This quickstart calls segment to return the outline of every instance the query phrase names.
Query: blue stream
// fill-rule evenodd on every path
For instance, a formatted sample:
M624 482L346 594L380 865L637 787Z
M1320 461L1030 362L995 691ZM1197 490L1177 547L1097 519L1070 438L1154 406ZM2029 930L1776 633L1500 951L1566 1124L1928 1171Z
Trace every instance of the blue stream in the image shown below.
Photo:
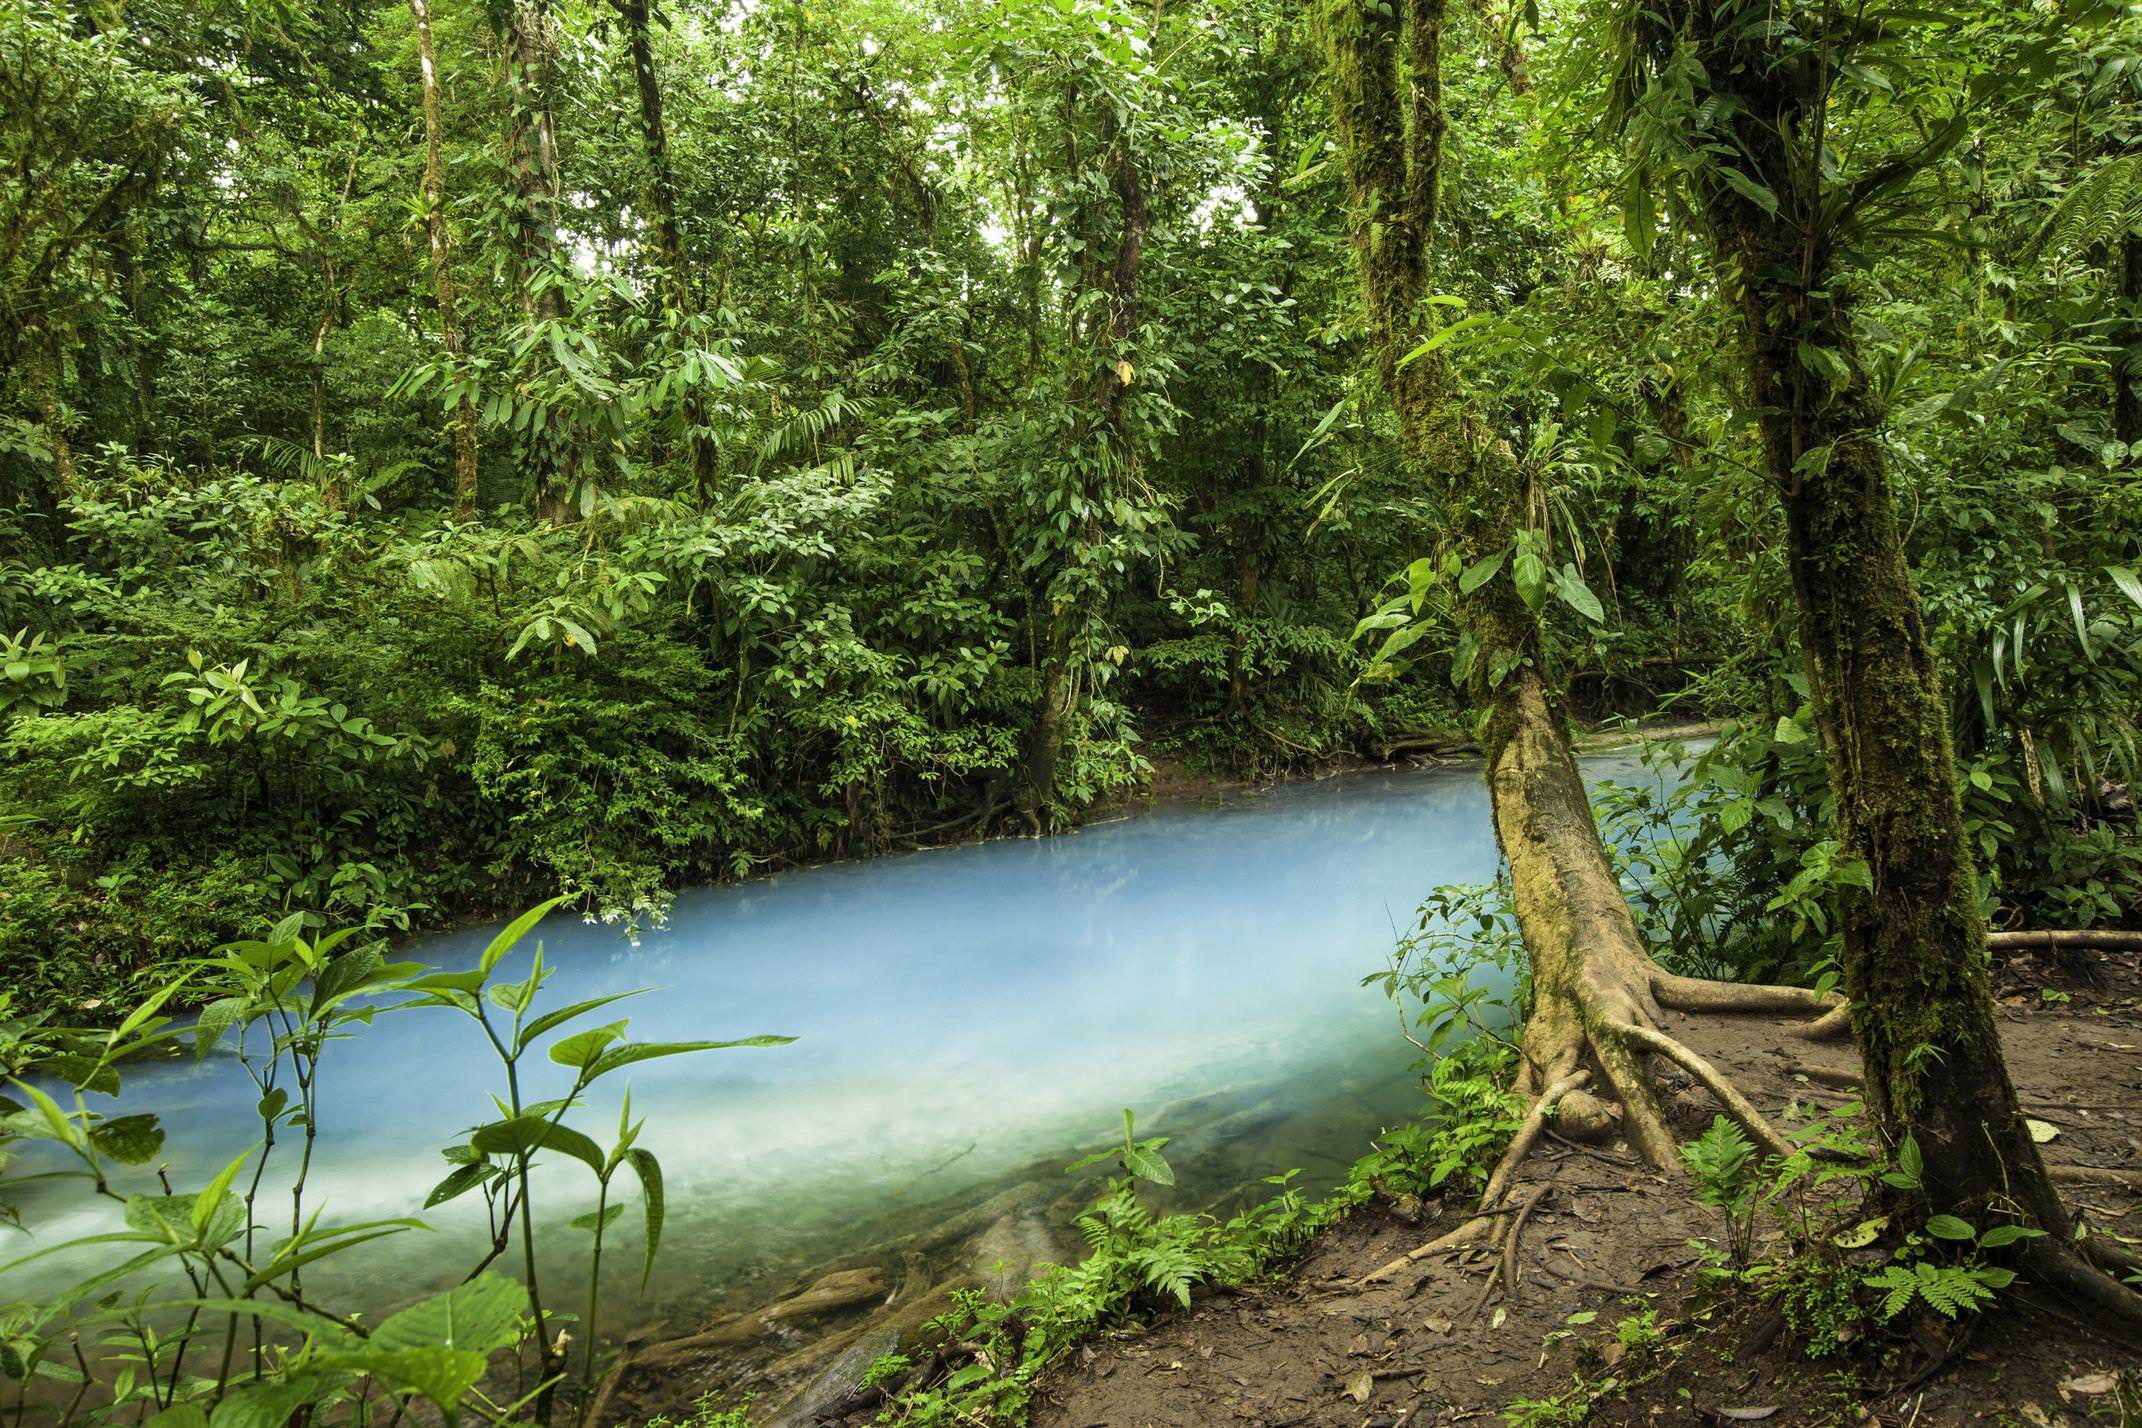
M1062 1179L1053 1165L1120 1132L1120 1108L1137 1108L1142 1131L1169 1135L1187 1199L1210 1198L1276 1170L1300 1167L1311 1190L1328 1189L1376 1132L1420 1103L1391 1003L1359 980L1385 966L1394 936L1433 885L1490 878L1498 862L1475 768L1336 777L1152 813L1044 841L1013 840L806 870L680 896L666 926L631 945L614 930L553 916L539 932L554 973L538 1008L639 987L655 989L593 1018L630 1017L633 1040L725 1039L772 1031L801 1038L785 1049L724 1051L640 1064L614 1077L575 1123L607 1145L625 1085L668 1174L669 1221L663 1261L638 1315L696 1313L716 1296L792 1276L1022 1172ZM322 1076L321 1136L307 1196L331 1221L412 1214L447 1168L437 1149L484 1118L504 1079L479 1031L453 1012L429 1009L389 1014L329 1050ZM118 1109L162 1116L174 1183L194 1188L258 1135L251 1090L232 1060L134 1069ZM393 1237L306 1272L310 1292L378 1311L457 1278L476 1255L481 1205L473 1196L428 1215L437 1231ZM0 1259L113 1225L110 1210L35 1187L21 1207L33 1237L9 1236ZM562 1217L593 1207L584 1172L572 1165L539 1182L538 1209ZM0 1299L66 1280L110 1251L61 1255L15 1272ZM491 928L429 939L406 954L447 968L472 964ZM638 1291L637 1204L613 1231L622 1292ZM1592 777L1635 777L1634 760L1591 760ZM263 1195L267 1224L286 1219L287 1190ZM291 1150L282 1148L268 1179L286 1188ZM558 1090L547 1061L532 1097ZM534 939L501 972L519 976Z

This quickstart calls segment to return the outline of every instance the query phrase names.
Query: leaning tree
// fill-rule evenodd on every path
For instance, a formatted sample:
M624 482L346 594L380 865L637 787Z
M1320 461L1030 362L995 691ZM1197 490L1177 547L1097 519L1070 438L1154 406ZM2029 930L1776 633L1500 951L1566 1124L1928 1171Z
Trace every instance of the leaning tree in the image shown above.
M1444 14L1440 0L1327 0L1317 15L1330 73L1334 127L1349 182L1349 223L1378 370L1397 419L1401 457L1410 476L1440 500L1443 547L1426 567L1441 582L1460 635L1460 668L1483 724L1481 734L1495 821L1532 973L1532 997L1520 1044L1519 1091L1530 1103L1524 1126L1490 1179L1483 1207L1491 1210L1551 1113L1564 1134L1595 1137L1615 1127L1649 1163L1669 1171L1679 1166L1678 1146L1663 1114L1649 1063L1662 1056L1702 1081L1757 1142L1775 1153L1789 1148L1753 1105L1696 1052L1661 1029L1664 1010L1825 1014L1832 999L1804 988L1729 984L1675 975L1653 960L1635 926L1592 814L1548 671L1536 590L1525 475L1506 441L1469 406L1434 328L1430 287L1446 128L1440 78ZM1406 1258L1491 1231L1484 1215Z

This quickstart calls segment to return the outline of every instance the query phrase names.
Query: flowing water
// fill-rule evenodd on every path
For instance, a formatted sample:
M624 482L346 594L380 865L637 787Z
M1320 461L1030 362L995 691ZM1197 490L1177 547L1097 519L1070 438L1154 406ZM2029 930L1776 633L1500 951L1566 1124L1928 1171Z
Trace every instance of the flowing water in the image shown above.
M1204 1203L1273 1172L1300 1167L1308 1189L1329 1189L1376 1132L1421 1104L1391 1003L1360 979L1380 969L1430 887L1492 877L1497 861L1478 770L1454 768L1338 777L1150 813L1044 841L1014 840L810 869L680 896L665 927L629 944L616 930L553 915L539 931L553 976L538 1008L636 988L654 989L597 1017L629 1016L634 1040L720 1039L784 1032L795 1045L648 1061L612 1077L576 1123L607 1145L625 1085L667 1172L669 1213L662 1264L632 1319L690 1319L717 1299L790 1286L802 1271L923 1225L1024 1176L1048 1199L1081 1188L1057 1167L1120 1134L1122 1107L1137 1109L1141 1134L1167 1134L1186 1203ZM447 1168L438 1149L486 1118L504 1080L478 1030L455 1012L426 1009L384 1015L327 1053L310 1197L333 1221L412 1214ZM258 1135L249 1086L229 1058L133 1070L120 1108L162 1115L173 1181L196 1187ZM308 1289L380 1310L460 1277L484 1232L473 1196L429 1214L434 1231L390 1238L307 1272ZM33 1194L22 1205L37 1246L111 1227L105 1208L67 1209ZM571 1165L539 1183L539 1208L561 1218L593 1208L583 1172ZM488 927L427 940L405 954L449 968L470 965L492 934ZM624 1299L639 1293L637 1209L613 1231ZM68 1254L16 1273L51 1283L89 1263ZM1634 760L1591 760L1590 776L1632 778ZM519 976L534 938L500 972Z

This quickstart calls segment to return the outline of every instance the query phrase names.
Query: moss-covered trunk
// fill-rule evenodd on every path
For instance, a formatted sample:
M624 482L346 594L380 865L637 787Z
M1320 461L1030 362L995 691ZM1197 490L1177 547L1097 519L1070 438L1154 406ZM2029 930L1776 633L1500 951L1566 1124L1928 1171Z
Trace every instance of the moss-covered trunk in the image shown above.
M1642 943L1607 855L1549 681L1540 624L1507 573L1454 600L1457 625L1476 649L1466 685L1484 718L1481 738L1499 841L1511 867L1513 897L1533 976L1533 998L1522 1042L1521 1093L1538 1096L1580 1069L1596 1068L1621 1105L1623 1134L1656 1166L1676 1164L1675 1147L1637 1053L1620 1032L1654 1020L1656 968ZM1464 568L1513 546L1529 506L1524 477L1506 443L1468 412L1441 352L1414 353L1430 331L1423 316L1441 179L1444 120L1440 86L1442 3L1412 0L1400 10L1371 0L1329 0L1319 16L1330 59L1334 120L1349 179L1351 231L1381 375L1398 420L1407 470L1442 499L1442 554ZM1571 1133L1601 1132L1610 1124L1605 1106L1584 1092L1571 1092L1561 1100L1560 1123Z
M2049 1230L2067 1223L2006 1072L1994 1023L1986 938L1961 808L1942 685L1908 566L1878 434L1882 413L1861 369L1844 282L1831 246L1836 207L1821 180L1781 136L1816 134L1825 119L1822 75L1769 53L1766 32L1729 6L1696 3L1681 16L1682 36L1731 108L1753 179L1780 201L1760 202L1749 186L1711 180L1700 189L1719 269L1735 301L1768 475L1783 509L1804 659L1846 851L1865 860L1872 888L1848 909L1843 928L1844 981L1865 1063L1868 1100L1890 1138L1917 1140L1935 1210L2019 1206Z

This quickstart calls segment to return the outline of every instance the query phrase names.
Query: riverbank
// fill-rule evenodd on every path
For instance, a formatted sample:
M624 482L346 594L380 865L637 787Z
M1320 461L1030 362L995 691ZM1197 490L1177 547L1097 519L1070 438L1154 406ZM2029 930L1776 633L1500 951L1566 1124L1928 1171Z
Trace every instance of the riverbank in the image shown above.
M2094 1333L2087 1314L2021 1280L1986 1314L1951 1322L1932 1315L1847 1324L1839 1352L1811 1359L1805 1325L1790 1327L1762 1291L1711 1274L1725 1239L1721 1215L1617 1148L1560 1144L1532 1157L1510 1200L1529 1208L1507 1261L1477 1249L1432 1257L1387 1283L1364 1285L1361 1277L1465 1217L1469 1204L1371 1204L1322 1231L1285 1274L1202 1299L1192 1311L1114 1328L1072 1351L1038 1386L1033 1428L1247 1425L1294 1428L1414 1428L1470 1422L1552 1425L1759 1422L1782 1428L1888 1425L2129 1423L2142 1408L2133 1354ZM2125 951L2086 967L2018 954L2000 969L2002 1042L2030 1112L2046 1126L2048 1159L2082 1176L2073 1204L2096 1233L2135 1239L2142 1224L2142 954ZM937 1346L922 1322L946 1301L942 1287L920 1298L905 1285L878 1285L881 1293L822 1316L774 1362L731 1382L725 1402L755 1391L753 1424L871 1424L887 1406L862 1380L881 1353L925 1356ZM1850 1049L1784 1041L1768 1019L1674 1018L1668 1030L1694 1045L1776 1119L1792 1123L1852 1109ZM611 1404L604 1422L629 1423L717 1388L706 1357L696 1375L677 1364ZM1671 1103L1678 1133L1693 1140L1716 1109L1702 1089L1681 1083ZM1032 1207L984 1205L1001 1243L1005 1220ZM968 1282L986 1292L1009 1293L1007 1279L974 1272ZM1761 1263L1778 1233L1766 1218L1751 1255Z

